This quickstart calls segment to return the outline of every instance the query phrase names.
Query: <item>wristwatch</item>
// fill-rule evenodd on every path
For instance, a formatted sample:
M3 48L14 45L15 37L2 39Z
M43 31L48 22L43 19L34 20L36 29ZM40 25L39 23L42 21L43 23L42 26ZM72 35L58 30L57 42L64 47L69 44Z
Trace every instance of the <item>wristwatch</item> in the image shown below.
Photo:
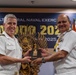
M46 62L43 56L42 58L42 63L45 63Z

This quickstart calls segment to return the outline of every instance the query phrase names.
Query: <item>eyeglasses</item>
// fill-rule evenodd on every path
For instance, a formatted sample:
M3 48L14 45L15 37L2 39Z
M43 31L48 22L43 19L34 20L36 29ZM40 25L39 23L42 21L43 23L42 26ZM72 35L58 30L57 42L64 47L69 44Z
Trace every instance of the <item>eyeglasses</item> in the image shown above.
M57 24L66 23L68 21L58 21Z
M62 28L67 26L66 25L59 25L58 28Z

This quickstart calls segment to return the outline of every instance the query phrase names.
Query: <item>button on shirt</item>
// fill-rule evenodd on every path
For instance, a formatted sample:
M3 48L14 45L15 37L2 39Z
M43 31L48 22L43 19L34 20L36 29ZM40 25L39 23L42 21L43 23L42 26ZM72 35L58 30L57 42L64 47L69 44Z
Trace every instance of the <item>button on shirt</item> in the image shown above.
M63 50L68 52L68 54L65 58L54 62L54 64L56 71L56 75L76 75L76 32L75 32L72 30L68 32L62 37L62 42L61 40L57 48L58 49L59 47L59 50Z
M14 37L15 38L11 38L8 34L7 36L6 32L4 32L2 33L6 36L0 36L0 54L6 55L14 58L20 58L18 59L22 58L22 49L19 44L17 39ZM15 71L19 71L21 63L13 63L15 64L5 65L0 65L0 75L11 75L9 74L14 75Z

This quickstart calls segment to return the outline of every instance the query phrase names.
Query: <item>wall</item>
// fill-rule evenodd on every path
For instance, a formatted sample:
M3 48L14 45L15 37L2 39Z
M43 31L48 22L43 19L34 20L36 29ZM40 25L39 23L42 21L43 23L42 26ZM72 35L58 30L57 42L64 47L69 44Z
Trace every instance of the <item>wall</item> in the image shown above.
M37 12L37 13L41 13L42 12L42 13L58 13L58 12L69 12L70 14L71 12L76 12L76 9L71 8L71 9L68 9L68 8L0 8L0 12L30 12L30 13ZM70 12L71 11L71 12Z

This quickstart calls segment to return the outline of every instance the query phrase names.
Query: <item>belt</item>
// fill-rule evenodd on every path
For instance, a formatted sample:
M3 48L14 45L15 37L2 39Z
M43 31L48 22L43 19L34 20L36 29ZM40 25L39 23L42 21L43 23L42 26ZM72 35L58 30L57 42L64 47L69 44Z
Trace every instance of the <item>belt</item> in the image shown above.
M76 71L76 68L70 69L72 68L68 69L64 69L56 70L57 75L58 74L68 72L72 71Z
M13 74L15 75L19 75L19 72L17 71Z
M12 70L0 70L0 75L11 75L9 74L14 75L19 75L19 71L15 70L10 71Z

